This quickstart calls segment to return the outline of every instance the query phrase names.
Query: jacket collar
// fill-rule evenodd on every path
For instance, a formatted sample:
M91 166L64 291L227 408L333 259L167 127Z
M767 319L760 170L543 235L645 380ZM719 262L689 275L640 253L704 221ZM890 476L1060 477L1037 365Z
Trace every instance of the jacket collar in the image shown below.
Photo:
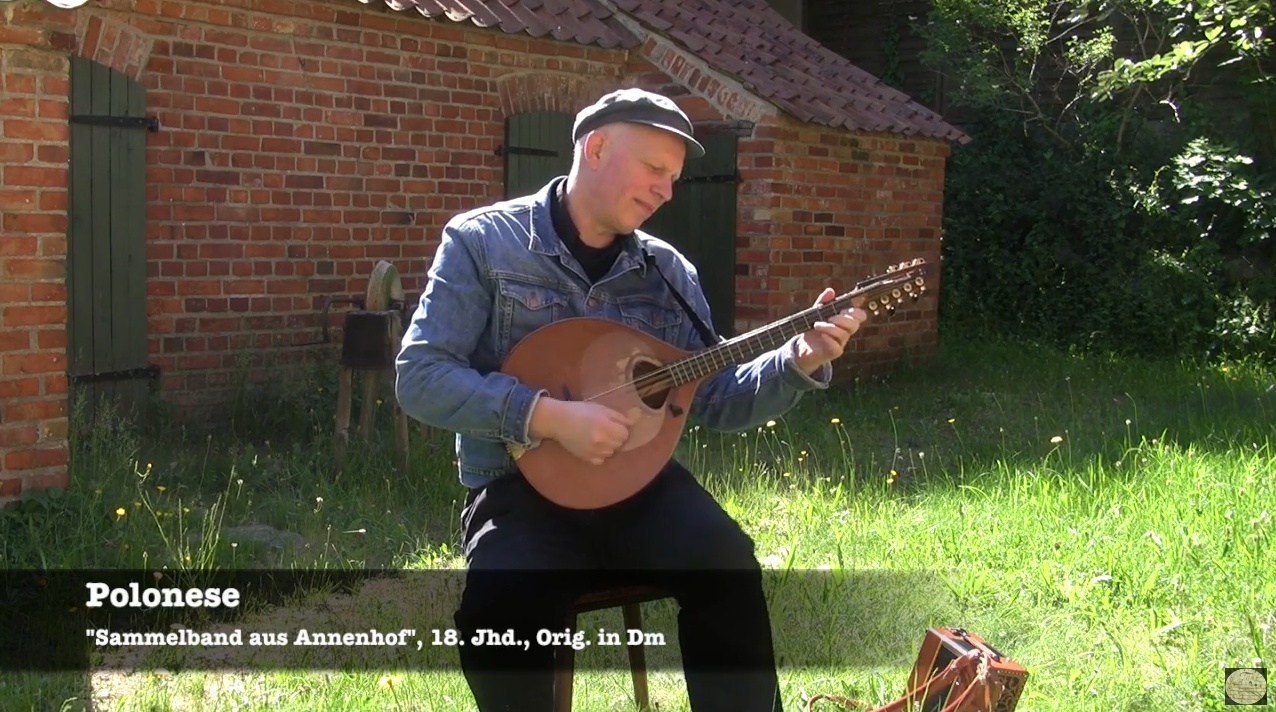
M556 256L568 264L576 265L575 259L566 247L554 228L551 212L551 199L560 182L565 181L567 176L563 175L552 179L531 196L531 220L528 247L530 251L543 255ZM611 273L616 275L636 268L645 278L647 264L639 236L635 233L624 237L623 248Z

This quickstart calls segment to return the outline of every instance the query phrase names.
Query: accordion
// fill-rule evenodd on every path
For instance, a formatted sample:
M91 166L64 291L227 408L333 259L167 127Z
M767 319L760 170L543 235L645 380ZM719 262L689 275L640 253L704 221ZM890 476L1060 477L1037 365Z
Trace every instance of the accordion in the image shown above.
M1027 681L1028 670L988 644L980 637L960 628L928 628L906 688L910 692L910 702L919 703L921 712L940 712L952 708L953 712L1014 712ZM983 679L976 679L974 674L961 674L949 683L933 687L926 684L956 660L973 652L978 652L985 666L979 672ZM955 702L970 688L976 686L981 687L954 707Z

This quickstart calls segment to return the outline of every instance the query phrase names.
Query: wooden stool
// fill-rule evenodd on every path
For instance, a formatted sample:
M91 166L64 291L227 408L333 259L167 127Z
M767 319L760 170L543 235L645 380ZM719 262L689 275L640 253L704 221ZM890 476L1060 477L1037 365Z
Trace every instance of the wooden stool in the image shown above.
M641 603L667 598L669 594L661 589L651 587L634 586L613 589L582 595L569 610L568 625L575 629L580 613L618 607L622 609L623 622L626 629L642 629ZM555 712L571 712L573 695L574 667L574 649L569 646L559 646L556 656ZM644 647L640 644L627 646L635 697L639 709L649 709L649 704Z
M397 268L382 259L374 268L360 309L346 315L346 331L343 339L340 370L338 378L335 437L335 462L338 477L343 472L348 448L354 371L363 370L363 386L359 430L366 437L370 436L374 425L376 403L383 376L393 374L397 352L403 332L404 292ZM408 422L391 385L388 401L391 407L401 472L407 474L409 459Z

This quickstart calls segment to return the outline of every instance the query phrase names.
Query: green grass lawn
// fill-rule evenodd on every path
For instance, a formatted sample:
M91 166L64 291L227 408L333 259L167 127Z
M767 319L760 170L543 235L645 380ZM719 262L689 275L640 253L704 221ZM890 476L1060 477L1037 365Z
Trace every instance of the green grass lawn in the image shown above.
M833 693L880 705L900 695L927 626L959 626L975 632L1030 670L1019 710L1222 710L1223 667L1265 665L1276 622L1276 567L1271 563L1276 378L1270 370L1240 365L1208 368L1078 357L1021 345L962 341L946 337L936 364L809 398L788 417L746 433L688 432L681 454L756 539L768 577L786 710L803 710L814 693ZM346 472L337 478L331 468L332 383L307 373L246 403L228 433L195 436L172 428L150 439L107 427L77 446L70 493L44 495L0 516L0 560L5 567L402 569L411 575L281 608L249 611L237 625L249 630L388 627L409 619L419 628L448 625L458 589L456 571L455 526L463 493L452 469L450 437L415 435L412 475L399 476L384 442L356 448ZM354 670L187 671L173 654L141 665L136 673L0 674L0 699L5 710L465 710L472 703L446 647L409 660L376 659ZM575 710L632 710L632 692L621 649L592 648L579 653ZM652 699L660 710L688 710L678 667L673 607L666 601L644 606L647 628L669 632L669 645L650 649ZM585 627L620 628L619 610L585 616ZM389 419L382 417L380 440L389 441Z

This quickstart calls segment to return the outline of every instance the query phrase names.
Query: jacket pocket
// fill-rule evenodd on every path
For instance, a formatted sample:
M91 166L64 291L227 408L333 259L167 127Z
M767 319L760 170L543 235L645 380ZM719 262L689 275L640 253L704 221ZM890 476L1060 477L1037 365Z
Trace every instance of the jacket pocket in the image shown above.
M498 283L498 311L500 328L499 341L501 356L506 356L517 342L535 330L566 317L569 313L569 298L564 292L544 285L503 277Z
M680 342L680 333L684 318L680 311L673 309L654 299L642 297L630 297L619 300L618 309L624 323L680 348L686 348Z

